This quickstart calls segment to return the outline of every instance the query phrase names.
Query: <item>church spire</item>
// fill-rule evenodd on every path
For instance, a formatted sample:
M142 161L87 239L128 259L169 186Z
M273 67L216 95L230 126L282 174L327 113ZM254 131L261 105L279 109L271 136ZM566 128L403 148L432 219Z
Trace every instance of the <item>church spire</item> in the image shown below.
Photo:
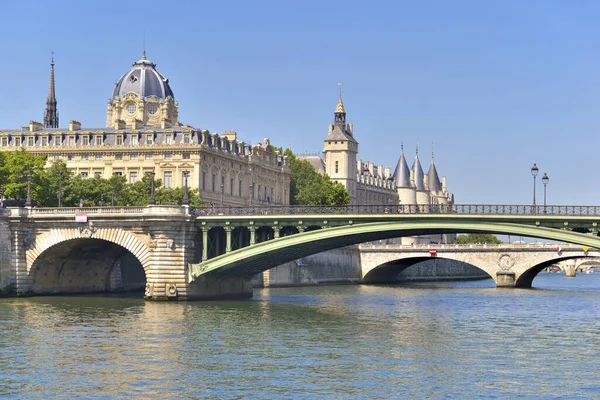
M338 82L339 90L339 96L337 105L334 114L334 120L336 125L338 124L345 125L346 121L346 114L342 98L342 84Z
M57 108L57 102L55 92L54 63L53 52L52 57L50 73L50 79L49 86L48 95L46 103L46 109L44 115L44 124L45 128L58 128L59 124L59 120Z

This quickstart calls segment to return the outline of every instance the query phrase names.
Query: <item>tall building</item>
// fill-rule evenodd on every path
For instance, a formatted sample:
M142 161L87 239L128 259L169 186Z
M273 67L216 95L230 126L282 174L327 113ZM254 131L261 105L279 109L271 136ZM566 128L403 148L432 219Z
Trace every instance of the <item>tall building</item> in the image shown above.
M48 156L48 163L62 159L70 171L85 178L95 176L109 178L114 174L127 177L128 182L134 183L145 174L154 172L166 188L183 186L186 179L189 187L199 189L203 202L235 206L266 204L289 204L289 190L291 175L286 159L272 146L269 139L253 145L238 140L236 132L230 131L219 134L180 123L177 103L168 79L155 69L157 65L147 60L145 53L116 83L107 107L107 128L85 128L79 121L71 120L66 128L58 128L54 78L54 58L51 64L50 85L44 122L31 121L27 126L15 129L0 129L0 150L22 148L35 154Z

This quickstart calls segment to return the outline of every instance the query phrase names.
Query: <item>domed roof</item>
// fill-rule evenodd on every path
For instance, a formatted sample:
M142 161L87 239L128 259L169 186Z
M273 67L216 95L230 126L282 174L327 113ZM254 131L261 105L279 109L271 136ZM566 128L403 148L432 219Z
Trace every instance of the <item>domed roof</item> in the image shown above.
M120 97L120 98L129 93L133 93L142 98L147 98L154 95L160 99L165 99L170 96L174 99L174 94L166 78L155 69L156 65L146 59L145 50L142 59L134 63L129 71L122 76L116 84L113 93L113 98Z

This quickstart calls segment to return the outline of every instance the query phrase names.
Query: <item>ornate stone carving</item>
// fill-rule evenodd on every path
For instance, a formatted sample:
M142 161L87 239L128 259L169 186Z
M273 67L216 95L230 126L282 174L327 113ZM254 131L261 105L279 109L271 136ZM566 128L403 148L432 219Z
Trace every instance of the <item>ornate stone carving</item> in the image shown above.
M157 246L157 240L154 238L152 233L148 233L147 235L143 237L143 241L149 249L155 249Z
M80 235L87 238L91 238L93 236L97 229L93 226L93 224L90 220L87 224L83 224L79 225L78 229L80 233Z
M172 250L175 248L174 240L172 239L167 239L165 243L165 247Z
M514 261L511 256L507 254L504 254L499 257L498 264L502 270L508 270L513 267L515 262Z

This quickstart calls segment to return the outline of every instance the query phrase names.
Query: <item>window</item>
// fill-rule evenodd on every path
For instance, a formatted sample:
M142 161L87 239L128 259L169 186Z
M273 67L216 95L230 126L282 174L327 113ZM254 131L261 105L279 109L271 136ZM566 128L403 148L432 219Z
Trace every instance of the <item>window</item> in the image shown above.
M1 143L2 147L7 147L8 145L8 138L6 137L2 137Z
M101 135L97 135L96 137L95 135L95 145L99 145L98 146L102 145L102 137Z
M55 136L54 139L54 145L57 146L61 146L62 139L61 136Z
M95 156L95 160L102 160L103 158L102 154L96 154Z
M88 177L88 172L81 172L80 174L83 179L84 177L84 179Z
M41 146L46 147L48 145L48 141L47 137L42 137L41 140Z
M96 178L97 176L99 179L102 175L102 173L98 171L97 170L94 174Z
M165 143L168 144L172 144L173 140L173 138L172 134L167 134L166 137Z
M230 180L230 188L229 193L232 197L234 193L233 191L234 181L232 177Z
M74 155L68 155L67 158L68 161L74 161L75 157Z
M173 158L173 154L171 153L165 153L164 157L166 161L167 160L172 160Z
M270 190L270 195L269 200L271 201L275 200L273 198L274 190L272 187Z
M81 157L83 161L87 161L88 159L88 155L86 154L82 154L82 155Z
M116 140L116 145L122 145L123 143L123 136L121 135L117 135Z
M115 156L115 160L121 160L123 159L123 155L121 154L116 154Z
M202 172L202 190L205 190L206 188L206 172Z
M75 137L73 136L69 136L68 139L68 145L70 146L74 146L75 144Z
M147 136L146 134L146 144L149 145L153 144L153 136L152 134L148 134Z
M172 172L170 171L165 171L164 174L163 186L167 189L172 187Z
M87 136L83 136L82 139L82 145L86 146L89 145L89 137Z
M182 156L183 159L190 159L190 153L183 153Z
M157 104L155 104L151 103L150 105L149 103L147 107L149 114L154 115L157 113L158 109L158 108Z
M131 145L137 145L138 143L138 136L134 134L135 135L132 135L130 139Z
M121 176L124 174L120 171L117 171L113 173L113 174L117 176Z
M257 194L258 196L259 201L261 198L261 186L259 183L258 188Z
M238 196L241 197L242 197L242 182L240 179L238 182Z
M21 138L19 137L15 137L14 141L14 145L17 147L21 146Z
M264 193L263 200L268 201L269 199L267 195L267 188L265 185L264 189Z
M28 141L27 145L31 147L35 146L34 145L34 139L36 138L32 137L28 137Z
M130 160L138 160L138 154L136 153L132 153L130 156Z
M60 155L55 155L54 158L55 161L61 160L62 158L62 156Z
M190 144L190 134L184 134L184 136L183 140L184 144Z
M129 181L130 184L135 184L137 179L137 172L133 171L134 172L130 172Z
M335 161L335 173L338 173L339 171L339 162L337 161Z
M145 155L145 160L151 160L152 158L152 154L148 153L146 154Z
M126 109L129 114L134 114L136 111L136 107L135 103L133 103L129 102L131 103L127 103L126 108Z
M212 177L212 192L215 192L216 177L217 176L213 174Z

